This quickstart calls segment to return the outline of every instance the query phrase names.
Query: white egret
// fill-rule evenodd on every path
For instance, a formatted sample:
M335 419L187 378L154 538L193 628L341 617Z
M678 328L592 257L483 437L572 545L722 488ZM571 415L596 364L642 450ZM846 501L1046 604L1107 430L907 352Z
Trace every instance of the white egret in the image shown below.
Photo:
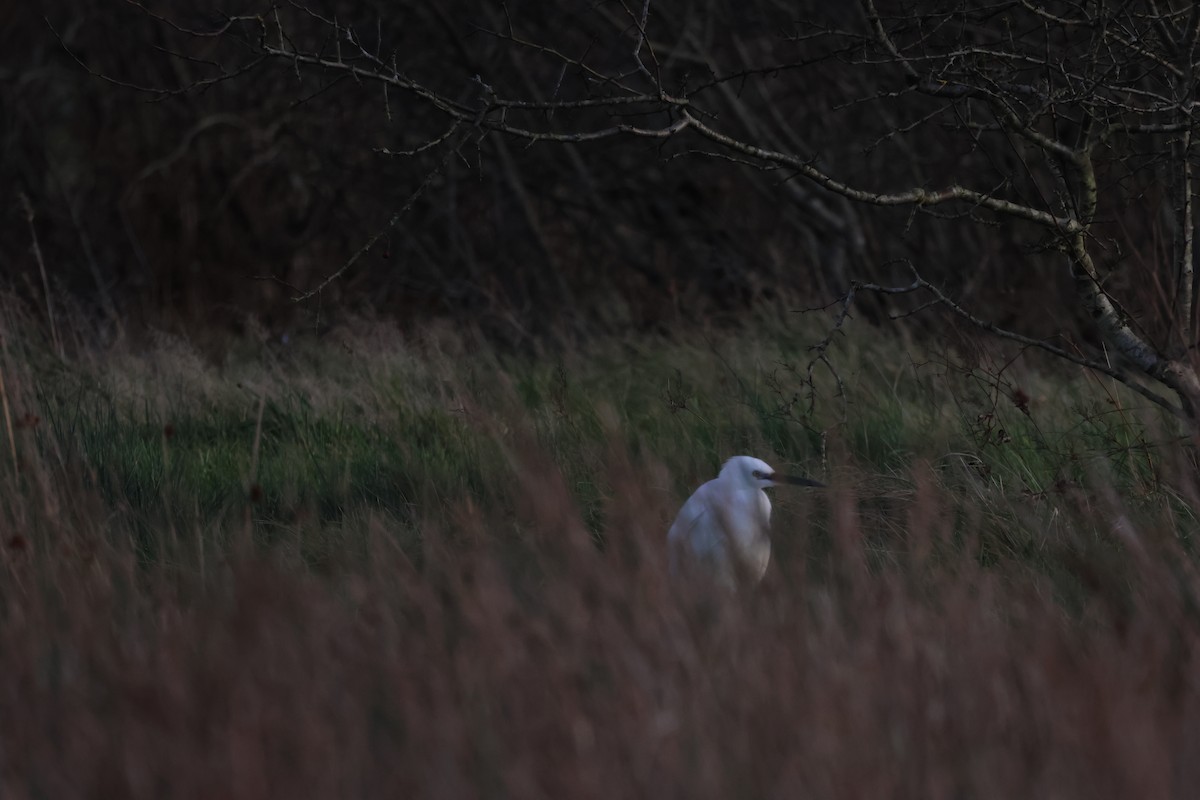
M730 589L736 588L739 577L754 583L761 579L768 565L770 554L769 526L771 503L763 489L782 484L822 487L822 483L809 479L778 474L762 460L747 456L736 456L725 462L718 477L700 486L683 505L668 533L671 573L676 576L701 574Z

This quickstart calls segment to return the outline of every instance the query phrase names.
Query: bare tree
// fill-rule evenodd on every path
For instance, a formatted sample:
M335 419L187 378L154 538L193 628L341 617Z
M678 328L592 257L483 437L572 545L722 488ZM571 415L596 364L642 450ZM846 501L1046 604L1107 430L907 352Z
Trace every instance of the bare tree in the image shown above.
M855 279L854 267L840 266L844 310L864 291L913 295L919 308L942 308L980 329L1120 380L1148 399L1195 425L1200 415L1200 380L1193 357L1198 329L1195 303L1193 161L1200 6L1180 0L1128 3L1114 0L980 3L927 0L862 0L857 6L809 11L809 18L781 30L769 52L750 52L736 30L714 32L698 11L665 10L647 0L625 0L595 10L604 24L585 34L540 23L534 37L500 4L469 42L497 44L558 71L552 85L537 84L518 68L458 77L425 65L428 75L401 68L380 21L348 20L293 2L201 30L162 19L177 30L202 39L241 39L247 51L242 60L203 80L248 80L255 70L277 65L378 87L382 114L415 112L443 121L437 132L379 151L381 159L441 152L440 160L465 159L489 136L541 147L622 138L661 142L664 156L723 158L787 176L780 186L812 218L861 254L863 235L857 209L870 206L904 208L910 217L946 217L963 226L1000 226L1034 239L1037 249L1056 254L1073 279L1074 299L1061 316L1082 315L1095 334L1093 350L1003 327L955 297L944 274L932 278L918 261L900 286ZM839 108L855 107L858 155L879 167L867 168L813 147L783 112L783 103L826 102L840 93ZM1114 232L1135 215L1147 226L1164 221L1172 243L1157 253L1119 252ZM826 88L831 66L872 80ZM310 298L353 267L354 259L296 297ZM780 74L805 91L784 99L770 88ZM790 4L766 2L778 20L790 14Z

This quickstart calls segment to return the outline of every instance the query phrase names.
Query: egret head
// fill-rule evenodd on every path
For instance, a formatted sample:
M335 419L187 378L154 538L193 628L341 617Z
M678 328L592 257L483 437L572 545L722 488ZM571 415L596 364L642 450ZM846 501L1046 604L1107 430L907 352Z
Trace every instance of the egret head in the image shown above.
M825 485L812 479L779 474L764 461L750 456L735 456L724 464L720 473L720 478L735 482L747 488L756 488L763 489L781 484L788 484L818 487Z

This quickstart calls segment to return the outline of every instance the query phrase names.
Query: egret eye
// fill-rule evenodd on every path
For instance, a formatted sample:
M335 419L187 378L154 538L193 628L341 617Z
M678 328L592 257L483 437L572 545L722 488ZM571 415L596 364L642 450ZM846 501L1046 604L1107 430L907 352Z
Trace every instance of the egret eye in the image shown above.
M764 473L758 470L752 470L752 476L757 479L761 479L765 477Z

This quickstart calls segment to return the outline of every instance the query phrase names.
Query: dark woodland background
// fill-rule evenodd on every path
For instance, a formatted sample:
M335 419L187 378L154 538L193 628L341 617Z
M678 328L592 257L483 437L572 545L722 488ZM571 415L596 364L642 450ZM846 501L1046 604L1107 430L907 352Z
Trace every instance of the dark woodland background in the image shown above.
M975 224L963 215L945 219L853 205L790 176L692 152L699 142L614 139L585 145L527 144L492 135L406 158L375 152L413 148L441 134L447 125L421 103L317 72L274 63L176 93L247 62L252 55L234 40L191 37L124 1L54 0L45 4L20 3L1 11L0 134L0 248L8 282L36 305L44 302L22 195L28 196L53 293L128 332L152 327L238 331L251 318L275 334L322 322L344 311L385 315L408 327L447 317L505 343L566 331L583 333L729 322L764 302L804 307L830 303L854 278L906 282L899 259L909 259L974 311L1038 336L1077 330L1068 309L1069 277L1061 260L1040 250L1036 232ZM987 190L1022 170L1019 158L979 152L936 126L920 127L917 138L888 134L922 119L938 101L910 94L892 98L902 81L895 68L854 65L820 40L800 36L826 26L862 27L853 4L666 0L655 4L651 30L672 46L663 68L672 87L703 87L703 105L732 133L777 149L812 155L848 182L881 189L962 181ZM501 4L472 2L371 3L361 0L322 7L396 55L400 71L461 101L481 92L476 75L506 96L540 98L577 91L581 77L537 53L488 34L507 25ZM583 2L518 2L506 5L519 36L617 67L628 57L629 39L614 33L613 7ZM1157 191L1154 175L1130 164L1116 191L1106 193L1110 261L1157 257L1157 219L1127 219L1116 213L1129 199ZM445 166L387 236L319 296L298 304L292 297L317 285L382 229L440 162ZM160 2L150 8L195 31L217 27L219 15ZM804 68L739 75L762 65L811 61ZM594 128L612 118L574 118L563 127ZM314 25L292 31L317 43L327 33ZM236 2L225 14L262 10Z

